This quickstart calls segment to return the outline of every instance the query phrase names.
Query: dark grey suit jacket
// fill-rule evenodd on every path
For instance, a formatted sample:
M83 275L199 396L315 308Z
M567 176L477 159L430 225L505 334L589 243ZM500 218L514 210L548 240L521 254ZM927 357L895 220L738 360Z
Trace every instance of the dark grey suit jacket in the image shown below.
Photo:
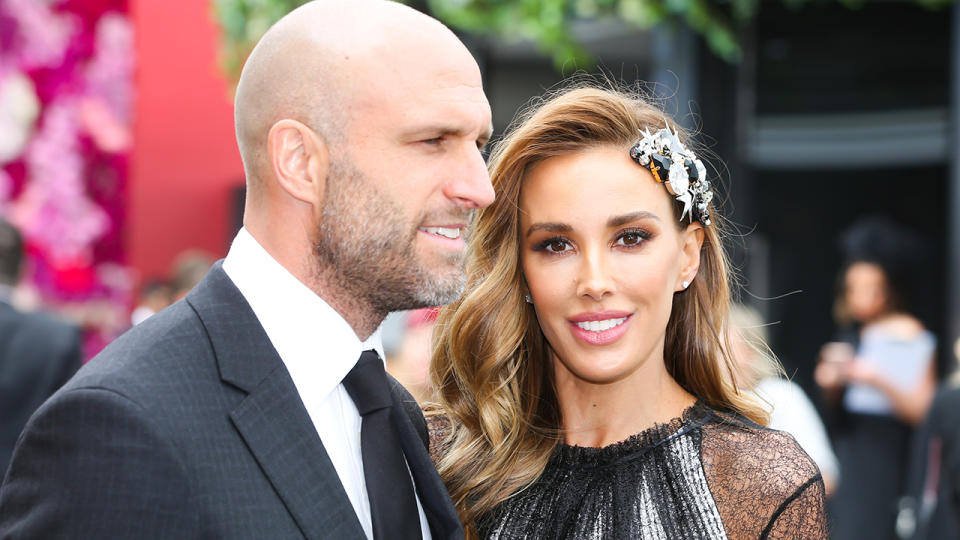
M17 439L31 415L39 406L74 375L81 365L82 359L81 335L78 328L41 314L21 312L0 300L0 479L6 470Z
M260 538L363 539L363 530L287 370L245 300L217 263L204 280L182 301L151 317L116 340L36 412L22 435L0 494L0 538ZM435 539L461 538L463 534L455 511L422 443L423 452L406 456L412 468L427 466L430 473L416 486ZM406 412L401 436L422 441L425 425L415 401L396 384L395 400Z

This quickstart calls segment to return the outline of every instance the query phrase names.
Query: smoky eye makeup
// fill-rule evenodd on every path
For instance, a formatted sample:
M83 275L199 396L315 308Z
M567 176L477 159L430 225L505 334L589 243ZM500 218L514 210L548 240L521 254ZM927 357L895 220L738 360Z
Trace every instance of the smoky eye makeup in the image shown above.
M564 237L558 236L553 236L537 242L533 244L532 249L536 252L544 252L553 254L562 253L568 250L570 246L570 241Z
M614 239L614 244L620 247L631 248L642 246L647 241L653 238L654 234L646 229L633 227L623 229L618 231Z

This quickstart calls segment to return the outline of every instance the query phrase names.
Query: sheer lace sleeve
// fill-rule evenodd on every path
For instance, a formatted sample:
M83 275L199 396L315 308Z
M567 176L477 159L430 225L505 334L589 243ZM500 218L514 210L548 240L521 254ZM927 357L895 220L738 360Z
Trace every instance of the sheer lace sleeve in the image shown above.
M702 447L702 459L710 488L730 539L823 539L828 537L824 505L825 500L822 479L816 465L788 433L767 429L738 418L733 417L704 427Z
M761 536L762 539L801 539L820 540L828 537L826 518L824 511L825 495L822 480L818 474L799 487L793 495L783 502L771 518Z
M428 428L429 440L429 451L431 458L436 465L440 460L446 453L449 448L451 431L451 424L449 418L444 414L434 411L427 415L426 419Z

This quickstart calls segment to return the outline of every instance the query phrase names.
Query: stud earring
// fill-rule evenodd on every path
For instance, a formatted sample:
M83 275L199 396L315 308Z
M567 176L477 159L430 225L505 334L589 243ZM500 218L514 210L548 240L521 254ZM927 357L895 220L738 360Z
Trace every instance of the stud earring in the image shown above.
M525 296L525 301L530 304L532 304L533 303L532 296L528 294L526 295Z
M690 283L687 281L682 281L682 285L681 283L683 289L687 289Z

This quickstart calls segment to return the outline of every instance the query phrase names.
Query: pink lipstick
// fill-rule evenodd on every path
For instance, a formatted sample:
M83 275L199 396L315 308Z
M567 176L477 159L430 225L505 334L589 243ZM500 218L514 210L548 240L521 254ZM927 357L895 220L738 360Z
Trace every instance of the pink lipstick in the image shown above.
M591 345L606 345L614 342L624 335L632 317L631 313L619 311L605 311L584 313L568 319L572 333L578 338Z

